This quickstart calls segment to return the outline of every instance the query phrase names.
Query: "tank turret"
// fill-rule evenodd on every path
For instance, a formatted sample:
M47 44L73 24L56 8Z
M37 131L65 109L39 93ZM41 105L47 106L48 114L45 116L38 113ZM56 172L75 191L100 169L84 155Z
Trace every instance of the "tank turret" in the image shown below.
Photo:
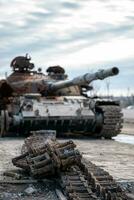
M97 80L102 80L110 76L113 76L118 74L120 70L116 67L111 68L106 70L99 70L98 72L94 73L87 73L81 76L76 77L71 80L68 80L66 75L64 69L59 66L52 66L54 67L49 67L47 71L49 75L44 75L40 73L35 72L31 75L28 71L24 73L21 72L23 71L15 72L16 76L14 76L15 78L10 81L10 76L9 79L8 79L12 88L18 93L40 93L43 95L59 95L58 90L62 90L62 95L64 92L64 95L69 95L66 89L73 86L71 90L71 95L76 95L75 89L75 85L79 91L77 93L78 96L81 92L80 91L80 87L82 88L86 88L86 90L90 90L92 87L89 85L92 81ZM24 77L25 79L22 78Z

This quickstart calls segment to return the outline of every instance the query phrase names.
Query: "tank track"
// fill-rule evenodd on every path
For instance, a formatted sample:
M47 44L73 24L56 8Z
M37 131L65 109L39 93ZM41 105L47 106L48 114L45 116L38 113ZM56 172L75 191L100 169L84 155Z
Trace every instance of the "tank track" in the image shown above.
M86 200L91 199L89 200L94 200L96 199L100 200L99 196L97 199L97 196L92 190L91 185L88 184L87 180L86 180L84 175L78 166L74 166L66 172L62 172L62 174L60 174L60 185L62 189L64 194L67 198L69 200Z
M81 163L80 164L80 168L83 172L84 173L86 178L87 178L88 183L92 185L92 189L97 195L99 197L102 199L109 200L128 200L128 198L124 191L120 188L113 178L108 172L92 163L93 162L87 161L83 159Z
M94 199L101 200L129 200L129 199L125 193L116 183L113 179L113 178L109 173L98 167L90 162L86 163L88 162L83 161L82 163L79 163L79 166L74 166L68 171L61 174L61 180L60 184L64 193L68 200L96 200Z
M103 113L103 125L101 130L100 133L95 133L95 136L98 137L103 137L107 139L111 139L113 137L118 135L121 131L123 120L122 118L123 114L121 113L121 109L119 105L101 105L96 108L99 109L99 112Z
M22 150L23 154L12 159L14 165L23 169L26 171L29 171L30 175L38 179L49 176L50 177L55 177L59 183L62 190L64 194L68 200L96 200L94 199L101 200L130 200L125 193L117 184L113 178L109 173L97 166L91 162L81 158L81 156L75 149L75 145L72 141L68 141L63 143L59 143L58 141L48 139L47 143L45 142L46 138L41 135L28 137L25 141L25 149L23 145Z

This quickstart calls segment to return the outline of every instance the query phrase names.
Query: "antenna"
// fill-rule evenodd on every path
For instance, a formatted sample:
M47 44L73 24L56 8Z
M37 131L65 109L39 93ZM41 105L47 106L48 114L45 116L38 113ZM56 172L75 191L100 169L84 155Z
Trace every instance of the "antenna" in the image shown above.
M5 74L5 79L7 79L8 75L6 71Z

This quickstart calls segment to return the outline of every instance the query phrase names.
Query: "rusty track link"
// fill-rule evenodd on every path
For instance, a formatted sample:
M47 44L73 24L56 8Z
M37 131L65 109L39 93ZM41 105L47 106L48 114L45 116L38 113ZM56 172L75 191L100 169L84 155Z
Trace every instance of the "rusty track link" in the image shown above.
M97 195L99 197L102 199L107 200L128 200L128 198L125 193L117 184L111 175L107 172L101 168L92 163L93 162L83 160L82 161L79 165L80 165L80 169L82 170L85 175L86 179L87 179L88 183L92 185L92 189Z
M103 126L101 131L98 135L97 133L96 136L100 137L100 136L105 138L110 139L115 136L119 134L121 131L123 120L122 118L123 114L121 113L121 109L119 105L101 105L103 106L99 106L99 108L103 114Z
M68 200L90 200L101 199L92 191L91 184L90 186L85 178L85 176L82 172L78 166L74 166L67 171L60 174L60 184L64 193L67 197Z
M61 180L60 178L60 184L62 188L65 195L67 196L68 200L95 200L93 199L102 200L127 200L129 199L125 193L117 184L111 175L107 172L90 162L84 160L78 165L80 166L75 166L71 167L68 171L60 173Z

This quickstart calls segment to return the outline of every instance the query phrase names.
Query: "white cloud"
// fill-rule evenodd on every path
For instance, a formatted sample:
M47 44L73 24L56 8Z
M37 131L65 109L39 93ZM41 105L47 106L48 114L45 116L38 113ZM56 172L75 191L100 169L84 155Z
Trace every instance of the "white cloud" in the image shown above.
M110 41L106 42L102 42L98 44L93 45L85 48L80 49L80 48L75 52L68 53L67 55L62 54L52 58L52 56L50 61L46 61L46 63L50 63L52 64L57 63L57 62L62 64L63 66L65 65L69 65L75 67L76 69L83 67L94 63L98 64L100 62L105 62L114 60L118 60L130 58L133 58L134 54L134 39L131 39L120 37L119 38L113 39ZM65 45L64 44L59 46L63 50L71 48L71 44L74 48L75 45L76 47L78 46L86 43L87 42L83 40L83 41L76 42ZM45 58L40 58L43 59Z
M64 66L67 70L71 71L75 74L82 69L86 71L91 66L99 65L99 63L113 63L117 61L119 65L119 61L132 59L134 54L134 1L130 0L109 0L105 1L99 0L85 0L87 1L79 0L59 0L58 2L53 0L28 0L30 1L22 0L1 0L0 5L0 11L1 15L0 20L0 66L8 66L10 61L14 56L21 55L29 52L39 66L45 65L60 64ZM129 63L129 73L127 67L123 69L127 79L129 79L130 71L132 72L132 70ZM4 74L5 68L1 68L0 72Z

